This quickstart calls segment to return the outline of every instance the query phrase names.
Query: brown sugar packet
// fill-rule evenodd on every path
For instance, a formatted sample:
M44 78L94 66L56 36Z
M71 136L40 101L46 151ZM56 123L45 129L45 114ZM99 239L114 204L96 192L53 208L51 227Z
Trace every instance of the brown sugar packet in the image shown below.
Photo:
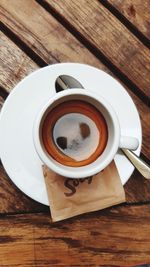
M51 212L53 222L62 220L81 214L89 212L94 211L100 210L120 203L125 202L125 194L118 172L114 162L114 160L107 168L98 174L94 176L83 179L72 179L66 178L57 174L50 170L47 166L43 165L43 172L45 179L46 185L49 201Z

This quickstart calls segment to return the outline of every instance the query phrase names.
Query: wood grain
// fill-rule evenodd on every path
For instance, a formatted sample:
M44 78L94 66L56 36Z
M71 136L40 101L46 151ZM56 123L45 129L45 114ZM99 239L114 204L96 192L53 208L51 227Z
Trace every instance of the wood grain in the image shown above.
M50 221L49 214L42 214L7 216L1 217L0 222L0 266L7 266L11 267L15 266L26 267L36 266L40 267L47 266L118 266L133 266L150 262L150 205L145 205L141 206L119 206L103 211L85 215L61 222L53 224Z
M95 66L99 64L99 60L90 53L86 47L85 47L71 34L47 12L42 8L39 4L32 0L15 0L13 1L10 0L6 1L0 1L0 12L3 23L8 27L27 45L48 64L51 64L59 62L76 62L89 64Z
M6 10L2 9L4 13L3 18L6 24L30 47L47 62L47 64L51 63L60 62L80 62L89 64L97 67L109 73L111 72L94 56L61 25L40 6L31 0L29 5L25 4L30 0L25 1L15 0L11 4L6 6ZM24 67L27 71L22 70L19 64L19 60L12 63L12 59L19 54L22 59L26 55L7 38L6 42L8 47L7 52L5 49L5 56L1 55L3 64L2 65L2 70L1 81L3 85L5 84L6 91L9 91L12 86L11 80L14 80L13 86L17 82L18 76L13 74L17 72L19 68L21 73L30 72L30 65L32 70L33 67L38 68L31 60L26 58L26 60L30 60L29 69L28 68L28 64L25 64ZM139 110L142 122L143 132L143 142L142 153L149 158L150 156L150 138L149 134L150 120L150 115L148 107L133 93L127 88L126 88L131 96L134 100ZM8 74L7 63L5 59L6 57L10 66ZM5 76L12 77L12 79L7 79L7 84L5 81ZM5 4L6 2L1 1L1 4ZM32 10L34 10L34 14L32 14ZM11 16L11 20L9 19ZM13 57L11 56L13 53Z
M49 208L34 201L28 197L16 187L7 175L2 166L0 164L0 214L5 213L13 213L42 212L47 211L50 209ZM150 182L142 177L136 170L125 186L125 191L127 203L131 204L149 202L150 200Z
M150 39L150 4L149 0L143 0L145 1L137 0L107 0L107 2L108 2L113 6L130 21L134 26L148 38Z
M124 187L126 196L126 199L127 203L135 203L150 202L150 180L145 179L137 170L135 170L132 176L125 185Z
M10 92L17 83L27 75L38 68L37 64L33 61L16 45L7 37L1 32L0 33L0 43L1 41L0 58L1 63L0 66L0 85L8 91L6 92Z
M38 203L39 202L34 201L28 197L16 187L7 175L2 166L1 164L0 166L0 213L8 213L35 212L48 211L48 207Z
M75 1L64 0L62 4L59 0L50 1L52 0L45 0L49 5L53 9L64 17L65 21L72 25L73 28L80 32L80 33L87 41L87 43L90 43L99 50L120 70L135 84L139 87L142 92L150 98L149 84L150 84L149 78L150 66L150 53L147 47L144 46L128 29L99 2L96 0L91 1L87 0Z

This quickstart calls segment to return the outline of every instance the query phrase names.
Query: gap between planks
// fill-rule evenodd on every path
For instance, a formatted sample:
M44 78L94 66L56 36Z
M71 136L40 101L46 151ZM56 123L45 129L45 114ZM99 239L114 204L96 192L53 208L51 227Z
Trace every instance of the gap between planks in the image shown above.
M77 39L96 57L122 82L135 94L136 91L136 95L149 107L150 107L150 101L148 96L144 94L140 88L123 73L119 70L119 68L112 63L103 53L100 49L99 49L92 43L74 27L70 22L66 20L64 16L62 15L55 9L51 6L44 0L34 0L40 5L49 13L61 24Z
M127 207L139 207L146 206L150 205L150 201L143 201L145 202L129 203L124 203L117 205L113 206L100 210L99 210L92 212L88 212L84 214L76 216L74 217L77 217L87 215L93 215L99 212L103 212L104 213L108 211L109 213L110 209L114 209L113 210L115 209ZM39 210L27 211L14 212L0 213L0 220L5 218L14 216L19 215L32 215L36 214L43 215L49 215L51 218L49 208L48 206L44 206L44 209ZM71 218L73 218L72 216Z
M116 17L97 0L90 1L82 0L80 2L73 0L71 2L68 0L64 0L62 5L56 0L52 1L48 0L43 0L58 13L60 14L78 31L99 50L103 52L103 53L121 72L125 74L127 78L133 82L141 91L145 95L150 99L149 83L150 61L150 57L148 48L141 43L136 36L131 33ZM148 23L146 17L146 26L148 29ZM122 2L131 1L133 0L127 0ZM114 0L108 0L109 2ZM116 3L121 1L115 1ZM137 7L137 13L139 10Z
M0 87L0 96L4 99L2 100L6 100L7 96L8 98L9 93L1 86Z
M28 56L40 67L44 67L48 65L47 64L43 59L42 57L41 57L34 51L24 42L11 30L4 24L2 23L4 22L0 22L0 28L1 32L2 32L12 41Z
M135 94L136 90L136 94L146 105L150 106L149 98L140 90L137 86L110 61L101 51L92 44L83 36L67 21L65 19L62 15L58 14L58 12L53 10L45 1L40 0L36 0L37 4L38 3L47 11L71 33L77 39L95 56L106 66L107 66L110 71L121 81ZM5 25L1 22L2 31L17 45L31 58L41 67L45 66L48 64L30 48L25 43Z
M136 28L134 24L133 24L121 13L110 3L106 0L105 1L103 0L99 0L99 2L113 14L123 25L139 39L146 47L150 49L150 41L142 32L137 29L137 26Z

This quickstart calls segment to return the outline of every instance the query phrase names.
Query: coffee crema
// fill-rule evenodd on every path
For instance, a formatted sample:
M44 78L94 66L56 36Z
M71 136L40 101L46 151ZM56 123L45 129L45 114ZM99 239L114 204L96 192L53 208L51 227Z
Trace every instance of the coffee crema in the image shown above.
M59 104L48 113L42 125L42 139L44 147L48 154L58 162L64 165L74 167L78 167L87 165L93 162L101 155L105 148L107 143L108 138L108 134L107 125L105 120L102 114L92 105L87 102L79 100L70 100Z

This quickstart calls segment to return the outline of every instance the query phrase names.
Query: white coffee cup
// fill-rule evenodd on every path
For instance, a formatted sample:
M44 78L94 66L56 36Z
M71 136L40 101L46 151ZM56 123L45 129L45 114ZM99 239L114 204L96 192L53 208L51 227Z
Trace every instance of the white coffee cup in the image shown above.
M59 174L66 177L73 178L83 178L87 177L92 176L103 170L107 166L108 166L115 156L119 148L125 148L134 150L138 148L139 143L137 138L128 136L122 136L119 121L115 112L111 105L101 96L92 92L88 90L82 89L72 89L66 90L60 92L56 94L51 98L49 100L40 110L35 120L33 131L33 138L35 147L37 152L43 163L47 165L50 169ZM72 167L61 164L51 157L46 151L42 142L41 133L42 123L47 114L55 107L59 104L65 101L65 102L71 100L83 100L91 104L97 108L103 115L107 124L108 130L108 139L107 144L102 154L93 162L87 165L79 167Z

